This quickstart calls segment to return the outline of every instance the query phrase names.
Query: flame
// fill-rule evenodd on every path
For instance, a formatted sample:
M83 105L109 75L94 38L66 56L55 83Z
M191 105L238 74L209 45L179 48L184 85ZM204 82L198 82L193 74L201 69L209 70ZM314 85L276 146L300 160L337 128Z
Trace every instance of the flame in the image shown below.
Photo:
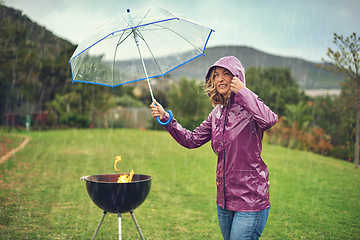
M113 159L115 159L114 165L114 169L117 171L119 171L119 168L118 170L116 166L117 164L117 163L121 161L121 156L117 156Z
M133 168L132 171L131 170L130 174L121 174L118 178L117 183L126 183L131 182L134 174ZM121 161L121 156L117 156L113 159L115 159L114 165L114 169L117 171L118 171L120 170L116 168L117 163Z
M134 173L133 169L130 173L130 175L128 174L121 174L118 178L117 183L127 183L132 181L132 178L134 174Z

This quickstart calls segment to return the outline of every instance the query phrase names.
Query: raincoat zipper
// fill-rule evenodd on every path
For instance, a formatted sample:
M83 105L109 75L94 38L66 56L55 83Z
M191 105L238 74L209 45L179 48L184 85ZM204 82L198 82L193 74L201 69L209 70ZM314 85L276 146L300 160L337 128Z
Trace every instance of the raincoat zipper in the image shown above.
M223 130L223 139L224 153L223 170L223 187L224 203L224 209L226 209L226 205L225 188L225 163L226 159L225 142L225 128L227 123L228 115L229 105L230 103L228 102L227 106L226 106L224 123Z

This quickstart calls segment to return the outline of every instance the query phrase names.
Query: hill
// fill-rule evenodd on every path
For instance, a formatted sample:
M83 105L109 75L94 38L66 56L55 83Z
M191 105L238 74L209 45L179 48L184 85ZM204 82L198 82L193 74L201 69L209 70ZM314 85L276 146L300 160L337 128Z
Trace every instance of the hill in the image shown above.
M56 36L45 28L33 22L25 15L20 11L5 6L0 3L0 114L6 112L11 113L15 107L18 107L23 104L36 103L36 109L32 111L41 111L47 101L54 99L55 94L64 92L68 90L71 77L68 61L76 46L71 43Z
M242 62L246 70L248 67L259 67L263 68L270 67L285 67L290 69L294 78L296 79L301 89L339 89L344 79L343 75L335 75L317 66L323 63L316 63L303 60L298 58L294 58L278 56L265 53L250 47L242 46L220 46L218 47L211 47L206 49L205 53L205 57L200 57L171 72L170 74L175 77L185 76L198 79L203 79L208 68L221 57L231 55L238 57Z
M2 52L7 50L10 51L20 51L26 48L38 51L40 57L55 59L60 53L63 46L72 46L71 43L56 36L44 27L37 24L38 23L33 22L25 15L23 15L21 11L11 8L5 6L0 4L0 21L1 25L0 38L0 49ZM7 55L2 55L3 57Z

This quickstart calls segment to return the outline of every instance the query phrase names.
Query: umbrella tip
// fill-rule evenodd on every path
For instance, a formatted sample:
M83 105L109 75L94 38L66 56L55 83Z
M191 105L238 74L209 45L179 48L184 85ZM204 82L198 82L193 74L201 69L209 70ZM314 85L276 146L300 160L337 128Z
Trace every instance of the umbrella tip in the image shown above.
M130 11L130 9L127 9L127 13L131 12Z

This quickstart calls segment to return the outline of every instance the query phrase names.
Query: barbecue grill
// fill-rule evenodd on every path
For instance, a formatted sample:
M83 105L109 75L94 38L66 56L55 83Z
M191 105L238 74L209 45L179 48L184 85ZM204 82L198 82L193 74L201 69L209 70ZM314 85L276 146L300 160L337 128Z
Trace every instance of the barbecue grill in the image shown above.
M151 183L151 176L138 174L134 174L132 181L128 183L116 183L120 174L103 174L101 175L96 175L81 177L81 180L87 181L86 182L87 191L92 201L100 208L104 211L98 225L92 238L94 240L99 230L103 220L107 212L118 214L118 229L119 239L121 239L121 214L124 213L130 212L141 239L145 239L136 220L133 210L140 206L144 202L150 191Z

